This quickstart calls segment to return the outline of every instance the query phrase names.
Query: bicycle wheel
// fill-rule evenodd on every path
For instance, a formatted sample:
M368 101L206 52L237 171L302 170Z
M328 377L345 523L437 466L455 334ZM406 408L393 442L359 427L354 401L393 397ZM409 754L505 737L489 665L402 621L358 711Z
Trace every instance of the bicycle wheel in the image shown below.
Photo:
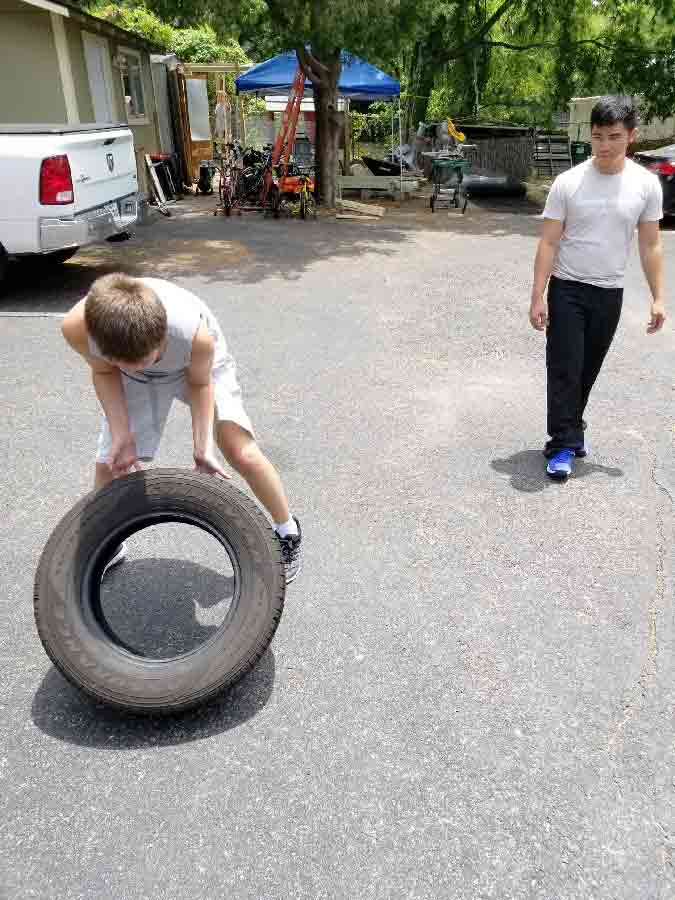
M303 191L300 195L300 218L304 220L307 218L307 194Z
M231 215L233 198L231 189L228 185L223 192L222 200L222 204L225 215L229 217Z
M279 189L275 184L270 191L270 208L275 219L279 219L280 217L281 197Z

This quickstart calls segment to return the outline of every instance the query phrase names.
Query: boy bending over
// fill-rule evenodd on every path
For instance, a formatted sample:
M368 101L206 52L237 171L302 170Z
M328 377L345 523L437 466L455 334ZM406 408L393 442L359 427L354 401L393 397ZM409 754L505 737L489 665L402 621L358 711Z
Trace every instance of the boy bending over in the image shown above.
M191 406L195 469L203 473L228 478L213 449L213 434L225 459L246 480L256 497L271 515L282 550L288 584L299 574L301 556L301 532L299 520L291 515L280 476L255 442L253 427L243 405L234 362L215 316L197 296L160 278L134 278L117 272L97 279L86 297L66 314L61 330L66 340L91 366L94 387L104 412L96 462L95 489L102 488L113 479L138 467L138 460L153 460L174 398ZM126 549L123 543L111 560L110 566L124 560Z

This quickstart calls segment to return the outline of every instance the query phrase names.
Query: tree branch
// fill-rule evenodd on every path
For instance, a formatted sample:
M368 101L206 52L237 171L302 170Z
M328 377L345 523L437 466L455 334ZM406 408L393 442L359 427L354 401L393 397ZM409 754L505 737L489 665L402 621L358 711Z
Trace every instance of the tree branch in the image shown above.
M543 48L560 49L564 47L571 47L588 44L592 44L602 49L612 51L617 49L617 45L608 44L599 39L594 38L568 42L564 41L560 42L550 41L536 42L523 45L518 45L500 41L480 41L481 46L498 47L514 51L524 51ZM621 53L631 53L646 56L650 58L666 58L667 54L662 54L658 51L645 48L630 47L625 45L620 45Z
M506 12L520 0L505 0L493 14L465 44L461 45L462 55L466 50L471 49L481 43L484 36L488 34L499 20L504 16Z
M278 0L264 0L267 6L271 17L275 18L281 22L283 26L289 29L293 29L293 25L287 13L288 6Z
M306 49L304 44L298 44L295 49L300 64L305 74L313 84L319 87L328 88L328 81L324 74L328 72L328 68L319 63L322 73L317 66L315 69L314 63L319 62Z

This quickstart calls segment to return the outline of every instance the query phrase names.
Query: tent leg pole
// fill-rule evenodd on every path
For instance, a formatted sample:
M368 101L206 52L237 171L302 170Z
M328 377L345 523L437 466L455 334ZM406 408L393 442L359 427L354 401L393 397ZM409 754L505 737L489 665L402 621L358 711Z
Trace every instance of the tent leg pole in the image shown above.
M392 100L391 109L391 149L393 155L395 137L394 139L394 104Z
M403 170L402 147L402 131L401 108L400 93L399 95L398 108L399 114L399 151L400 173L400 191L401 197L400 196L401 205L403 202ZM392 111L393 109L393 103L392 105Z

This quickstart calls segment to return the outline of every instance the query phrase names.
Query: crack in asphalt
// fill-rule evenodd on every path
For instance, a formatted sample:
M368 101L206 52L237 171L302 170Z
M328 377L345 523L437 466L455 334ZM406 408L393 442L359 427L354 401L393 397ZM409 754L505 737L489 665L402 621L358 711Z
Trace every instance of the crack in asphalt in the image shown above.
M656 533L657 537L655 590L650 599L647 611L648 629L648 644L646 657L643 663L636 683L624 702L624 715L613 729L608 741L606 752L615 752L629 722L636 718L642 708L642 704L656 675L658 667L658 653L657 622L659 614L664 606L666 587L666 554L668 545L666 533L666 518L674 503L670 487L660 480L661 469L657 467L654 453L650 470L650 476L657 493L667 498L665 502L657 503L656 512Z

